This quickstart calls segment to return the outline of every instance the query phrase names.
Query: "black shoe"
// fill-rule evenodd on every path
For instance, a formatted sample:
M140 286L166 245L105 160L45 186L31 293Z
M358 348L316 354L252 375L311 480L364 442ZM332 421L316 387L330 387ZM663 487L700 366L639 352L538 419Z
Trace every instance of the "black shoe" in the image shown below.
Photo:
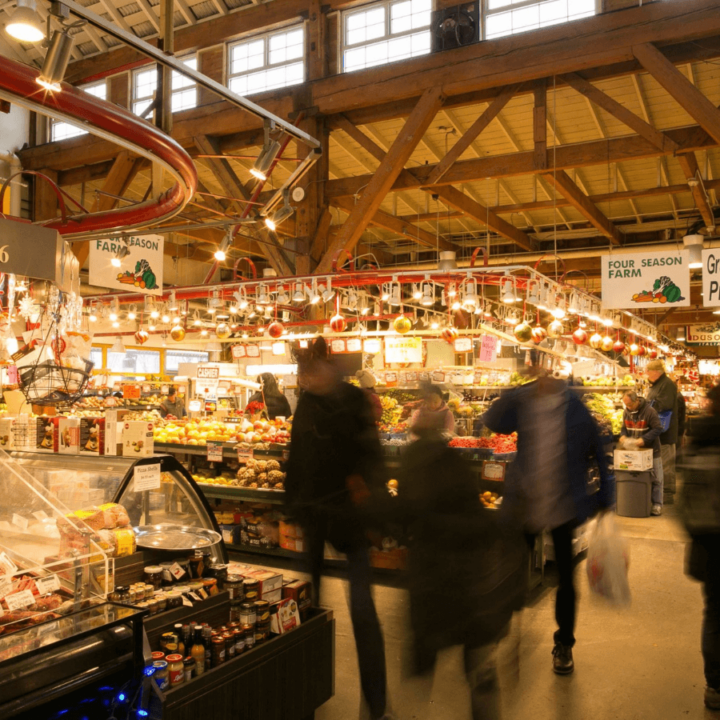
M557 643L554 648L553 653L553 670L556 674L565 675L571 674L574 670L574 663L572 655L572 647Z

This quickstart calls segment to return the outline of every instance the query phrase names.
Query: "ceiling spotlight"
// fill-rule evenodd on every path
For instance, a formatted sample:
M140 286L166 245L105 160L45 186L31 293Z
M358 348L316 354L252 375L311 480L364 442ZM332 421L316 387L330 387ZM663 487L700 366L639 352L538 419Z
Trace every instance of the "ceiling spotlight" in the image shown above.
M266 305L271 302L268 293L266 284L261 283L258 287L257 292L257 302L262 305Z
M12 37L22 42L28 43L41 41L45 38L45 34L42 23L39 18L36 12L36 5L35 0L18 0L16 9L11 16L10 21L5 28L6 32Z
M218 248L214 253L214 257L216 261L221 262L225 261L227 256L226 254L232 244L232 230L228 228L228 231L226 235L223 239Z
M547 310L549 290L547 284L542 283L540 289L539 288L538 300L535 306L540 310L546 311Z
M414 284L412 288L412 298L417 301L422 299L422 291L420 286L416 284Z
M513 281L509 278L503 281L502 290L502 299L503 303L508 304L512 304L516 302L516 298L513 289Z
M477 280L474 278L468 278L468 282L466 283L462 299L462 305L470 309L471 310L476 308L479 303L477 291Z
M165 324L169 323L171 318L170 317L167 313L168 312L164 312L161 318L161 322L164 324Z
M177 313L179 311L179 307L176 298L176 293L174 289L170 294L169 301L169 311L173 313Z
M157 319L160 317L160 313L158 309L154 306L153 307L150 316L153 319Z
M232 315L236 315L238 312L238 307L234 305L230 305L228 308L229 313Z
M455 284L451 284L449 289L448 292L448 297L453 298L455 297L457 293Z
M274 123L266 120L264 128L264 142L263 147L250 172L252 176L261 181L266 181L269 170L280 150L280 142L270 139L270 134L274 127Z
M386 284L383 284L382 287L381 299L383 302L387 302L390 298L390 293L388 288Z
M200 326L202 323L200 316L199 311L196 311L194 316L193 323L194 326Z
M347 300L347 304L350 310L354 311L357 310L358 304L358 295L354 290L350 290Z
M689 263L688 267L691 269L697 269L702 268L702 254L704 238L703 235L695 234L693 235L686 235L683 239L683 244L689 251Z
M281 305L285 305L289 303L290 299L288 294L284 286L278 287L277 303Z
M425 307L430 307L435 304L434 287L430 282L425 282L422 287L421 305Z
M279 225L287 219L294 213L294 209L289 202L289 193L287 190L283 192L283 205L279 208L270 216L265 217L265 224L268 229L272 231L275 231Z
M309 295L309 302L314 305L319 303L321 297L318 291L317 284L316 280L313 280L311 288Z
M137 316L136 311L136 307L135 305L131 305L127 316L128 320L133 321L135 320Z
M37 79L38 84L50 92L59 92L71 55L73 40L67 29L54 31L41 71Z
M402 290L401 285L397 282L397 278L393 278L393 283L391 286L391 290L389 300L389 305L394 306L400 306L402 303Z
M332 289L332 280L328 276L327 281L327 286L325 287L321 285L322 294L322 298L324 302L328 302L333 299L335 293Z
M125 354L126 350L121 337L117 336L115 341L110 351L117 354Z
M304 287L302 283L296 283L294 287L294 292L291 300L295 303L301 303L305 301L305 291Z

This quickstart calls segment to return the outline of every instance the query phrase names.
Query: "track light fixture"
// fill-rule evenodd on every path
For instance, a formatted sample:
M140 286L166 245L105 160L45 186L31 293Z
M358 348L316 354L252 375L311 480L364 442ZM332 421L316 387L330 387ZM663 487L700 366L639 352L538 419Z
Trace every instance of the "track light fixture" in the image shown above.
M12 37L22 42L28 43L41 41L45 38L45 34L42 23L36 12L36 5L35 0L18 0L16 9L11 16L10 21L5 28L6 32Z
M287 219L294 213L294 209L289 202L289 191L285 190L283 193L283 205L275 211L272 215L265 218L265 224L268 229L272 231L275 231L279 225Z
M68 28L54 31L44 62L41 73L36 80L42 87L51 92L59 92L71 55L73 40Z
M274 122L266 120L264 126L264 142L263 147L250 172L252 176L261 181L266 181L268 172L273 162L277 156L280 150L280 143L276 140L270 139L270 134L275 128Z
M294 287L294 292L291 300L295 303L301 303L305 301L305 291L303 283L296 283Z
M227 256L226 254L232 244L232 232L229 228L225 237L224 237L214 255L215 260L219 262L224 262Z

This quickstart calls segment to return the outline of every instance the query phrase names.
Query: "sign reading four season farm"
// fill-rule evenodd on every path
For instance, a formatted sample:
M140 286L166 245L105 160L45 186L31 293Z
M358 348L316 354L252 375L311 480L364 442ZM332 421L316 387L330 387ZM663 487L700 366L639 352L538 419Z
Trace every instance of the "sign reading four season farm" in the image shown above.
M688 264L688 251L625 254L611 254L602 257L602 304L605 309L624 309L641 310L649 303L663 305L667 307L685 307L690 305L690 276Z
M162 236L153 234L127 238L128 255L122 259L120 268L112 265L112 260L126 244L116 239L90 240L89 284L113 289L130 291L159 296L163 291L164 240Z

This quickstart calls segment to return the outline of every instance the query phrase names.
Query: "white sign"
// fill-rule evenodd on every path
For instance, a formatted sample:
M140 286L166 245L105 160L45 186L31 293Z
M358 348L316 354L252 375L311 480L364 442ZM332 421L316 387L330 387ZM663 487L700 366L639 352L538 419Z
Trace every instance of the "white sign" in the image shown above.
M462 353L471 352L473 349L473 343L472 339L468 337L458 338L454 341L454 349L456 353Z
M164 238L159 235L153 234L127 238L129 254L121 260L121 267L112 266L112 260L125 245L125 243L115 239L90 240L89 271L90 284L113 289L153 295L162 295L163 288Z
M648 307L663 307L668 308L690 306L690 291L689 252L684 250L680 251L606 255L602 257L602 304L604 309L624 309L641 310Z
M29 590L23 590L23 591L12 593L4 598L10 612L23 609L24 608L34 604L35 600L33 593Z
M422 354L422 338L418 337L395 337L389 336L385 338L385 363L422 363L423 359Z
M159 489L161 485L161 475L159 463L144 465L139 465L134 468L134 492L140 492Z
M716 322L703 325L695 325L687 326L686 331L686 340L687 344L702 345L720 345L720 322Z
M702 273L703 291L703 303L705 307L716 307L720 306L720 248L714 249L703 249L702 256L703 269Z
M215 366L198 365L196 377L199 379L219 379L220 371L219 367Z
M60 583L57 575L54 574L47 577L41 578L36 578L35 582L39 595L44 595L56 591L60 589Z

